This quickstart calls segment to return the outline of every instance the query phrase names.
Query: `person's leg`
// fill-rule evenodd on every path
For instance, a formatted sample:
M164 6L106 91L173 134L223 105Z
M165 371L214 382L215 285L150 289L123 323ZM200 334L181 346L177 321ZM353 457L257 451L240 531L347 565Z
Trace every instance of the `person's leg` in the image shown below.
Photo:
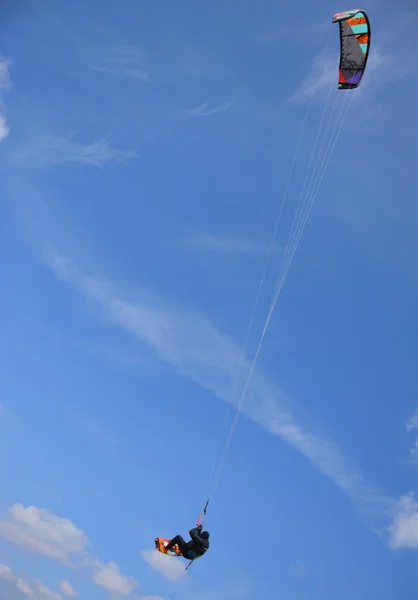
M173 538L165 548L166 552L177 544L181 553L186 552L186 555L188 550L186 542L184 540L181 535L178 535Z

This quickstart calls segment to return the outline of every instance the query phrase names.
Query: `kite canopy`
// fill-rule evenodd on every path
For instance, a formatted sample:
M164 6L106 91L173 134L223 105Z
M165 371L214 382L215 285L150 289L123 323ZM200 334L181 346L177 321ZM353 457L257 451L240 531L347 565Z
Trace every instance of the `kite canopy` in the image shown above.
M363 11L359 9L356 9L334 14L332 23L339 23L340 31L340 47L341 51L339 69L339 89L352 89L358 87L363 76L368 59L371 33L370 28L370 23L367 14Z

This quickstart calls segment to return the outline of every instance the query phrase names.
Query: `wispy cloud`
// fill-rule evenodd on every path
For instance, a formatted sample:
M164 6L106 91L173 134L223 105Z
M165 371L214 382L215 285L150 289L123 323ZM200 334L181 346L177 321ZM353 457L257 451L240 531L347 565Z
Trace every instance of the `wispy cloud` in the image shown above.
M414 441L412 448L410 449L410 453L412 457L413 462L416 464L418 464L418 439L417 437Z
M63 137L48 135L41 136L35 141L27 143L16 155L17 159L25 165L38 168L51 167L59 165L77 164L98 167L102 167L111 162L124 162L137 157L137 150L124 150L112 147L106 138L103 138L91 143L84 144L75 140L75 133Z
M228 336L217 330L208 318L196 312L170 309L157 300L145 297L141 300L131 300L111 282L88 275L80 270L72 261L54 251L45 255L44 260L60 280L70 283L89 300L97 303L108 317L140 341L153 349L161 359L204 387L213 391L219 398L229 401L229 395L240 359L240 349ZM243 411L249 418L302 453L322 473L328 477L351 498L354 503L371 517L386 511L392 500L367 484L361 471L341 451L336 443L322 435L316 435L297 420L292 413L290 399L272 382L267 380L263 374L259 372L254 375L252 386L247 396ZM250 369L250 362L244 361L239 390Z
M4 93L10 91L11 83L9 75L9 71L10 61L2 59L0 61L0 93Z
M270 246L264 242L242 239L231 237L224 237L206 233L199 233L192 236L186 241L187 245L206 251L224 254L262 254L267 252Z
M46 24L60 39L64 39L69 46L73 55L73 60L79 62L83 68L117 77L124 77L145 82L149 80L150 62L146 54L140 50L136 44L130 42L113 26L105 26L102 19L96 19L93 23L81 15L74 14L72 23L68 23L57 14L47 9L42 9L42 18ZM139 39L135 35L135 40Z
M418 409L416 409L412 416L405 422L406 430L409 431L418 430ZM416 437L413 444L412 448L410 450L410 454L414 463L418 465L418 437Z
M336 62L334 58L327 57L323 60L322 55L318 55L313 60L310 71L306 77L302 81L296 91L289 97L285 101L285 102L297 105L308 101L315 86L315 93L319 95L330 87L334 83L337 88L337 75Z
M393 518L392 523L388 529L390 537L389 544L393 549L408 548L418 549L418 503L415 499L415 494L412 492L401 497L399 501L395 503L392 509ZM418 409L416 409L412 415L406 420L405 425L406 431L413 431L418 430ZM416 438L413 447L409 450L414 462L418 464L418 438Z
M416 409L414 413L407 420L405 424L406 426L407 431L411 431L417 429L418 429L418 409Z
M232 102L228 102L217 106L210 107L206 101L205 103L191 109L185 111L177 118L180 120L184 120L202 117L206 117L215 114L224 112L228 110L232 107Z
M328 92L330 87L334 87L341 97L345 93L337 90L338 82L338 57L324 56L321 54L314 58L308 75L304 78L295 92L285 99L285 103L299 105L308 101L314 92L315 97L322 101L325 91ZM357 100L365 95L365 89L376 91L375 84L381 82L386 84L390 80L402 76L399 70L393 68L396 61L394 56L387 54L382 54L378 48L373 48L370 53L366 71L360 87L354 91ZM387 74L382 81L380 75L383 70Z
M171 557L164 555L153 550L143 550L142 555L145 561L155 570L161 573L164 577L170 581L176 582L187 574L185 567L184 562L180 560L176 560Z
M5 94L10 91L11 87L11 82L9 72L10 61L2 59L0 58L0 142L5 139L8 135L10 130L6 120L5 111L5 107L3 98Z
M149 68L149 62L145 54L140 51L135 45L123 43L114 43L108 45L99 58L91 62L90 67L96 71L120 77L125 77L145 82L148 82L150 77Z

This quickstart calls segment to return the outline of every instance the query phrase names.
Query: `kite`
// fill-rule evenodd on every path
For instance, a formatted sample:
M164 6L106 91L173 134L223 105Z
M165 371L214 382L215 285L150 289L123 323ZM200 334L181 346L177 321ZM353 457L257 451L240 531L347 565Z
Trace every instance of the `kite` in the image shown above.
M340 33L340 48L339 79L338 89L352 89L358 87L365 71L369 55L371 32L369 19L366 13L359 9L356 9L334 14L332 23L339 23Z

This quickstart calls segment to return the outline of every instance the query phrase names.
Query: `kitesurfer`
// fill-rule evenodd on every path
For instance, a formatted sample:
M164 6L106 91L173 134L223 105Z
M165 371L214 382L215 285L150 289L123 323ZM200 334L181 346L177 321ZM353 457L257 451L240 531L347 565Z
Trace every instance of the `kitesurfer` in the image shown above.
M202 531L202 526L200 523L198 526L190 530L189 534L192 539L186 543L182 536L178 535L171 539L167 546L165 546L166 552L177 544L180 551L183 557L189 560L193 560L203 555L209 548L209 531Z

